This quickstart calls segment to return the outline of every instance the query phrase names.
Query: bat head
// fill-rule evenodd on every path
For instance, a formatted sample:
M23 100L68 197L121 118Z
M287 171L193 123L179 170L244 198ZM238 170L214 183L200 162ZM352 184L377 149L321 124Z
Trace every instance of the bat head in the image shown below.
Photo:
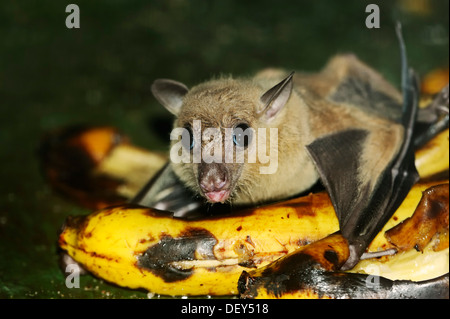
M292 89L292 73L288 77L268 90L264 90L260 85L251 80L240 80L229 78L216 79L205 82L190 89L182 83L167 79L157 79L152 86L152 93L159 102L176 117L171 135L171 159L174 172L184 184L211 203L224 202L235 202L240 198L252 196L252 189L258 181L257 174L261 174L261 167L267 163L262 163L259 153L263 148L265 156L268 148L277 148L272 142L269 129L277 127L279 114L289 99Z

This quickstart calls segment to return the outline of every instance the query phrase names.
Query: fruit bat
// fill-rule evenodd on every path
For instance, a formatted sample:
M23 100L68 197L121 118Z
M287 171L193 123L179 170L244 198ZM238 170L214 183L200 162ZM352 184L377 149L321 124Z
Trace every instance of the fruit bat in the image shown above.
M191 212L213 213L225 204L233 206L257 205L292 197L309 190L320 182L328 191L338 218L342 235L348 240L351 254L344 268L351 268L358 260L372 240L395 211L419 176L414 165L414 150L415 140L425 141L427 134L431 136L436 123L436 108L428 108L423 118L433 119L423 123L423 133L419 138L413 134L418 112L418 87L416 78L408 66L405 48L399 26L397 32L400 44L402 89L401 93L378 73L351 54L335 56L319 73L289 73L276 69L267 69L250 78L219 77L190 88L175 80L157 79L150 88L156 99L175 116L174 129L181 129L178 139L173 138L171 151L177 146L178 154L184 152L189 161L171 160L141 191L132 202L142 205L171 211L177 216L197 216ZM276 164L271 173L263 173L272 163L266 161L269 149ZM254 155L263 148L265 157ZM204 134L210 128L215 134ZM276 138L268 137L272 131ZM238 157L248 159L239 162Z

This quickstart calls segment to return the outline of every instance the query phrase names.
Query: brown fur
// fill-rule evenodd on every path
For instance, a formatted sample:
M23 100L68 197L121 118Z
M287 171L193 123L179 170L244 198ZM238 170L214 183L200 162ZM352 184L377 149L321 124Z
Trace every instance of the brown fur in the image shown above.
M268 165L260 163L237 163L223 164L230 173L232 194L229 201L238 204L252 204L285 198L306 190L318 180L318 173L304 147L321 136L349 128L360 128L368 130L370 134L364 149L360 170L355 172L360 180L368 180L383 170L396 153L403 136L403 127L380 114L359 108L358 105L333 101L330 97L344 79L349 76L365 80L379 91L400 103L401 95L377 73L365 65L352 55L335 56L321 72L314 74L299 74L294 77L294 88L287 103L272 121L264 121L258 113L265 107L259 99L264 93L283 79L287 74L283 70L273 69L264 70L251 79L235 79L227 77L212 80L193 87L184 97L182 106L174 123L174 127L184 127L192 124L192 120L201 120L202 129L209 127L230 128L243 121L253 128L278 128L278 169L276 174L259 174L259 167ZM173 164L174 171L186 185L201 194L198 179L198 164Z

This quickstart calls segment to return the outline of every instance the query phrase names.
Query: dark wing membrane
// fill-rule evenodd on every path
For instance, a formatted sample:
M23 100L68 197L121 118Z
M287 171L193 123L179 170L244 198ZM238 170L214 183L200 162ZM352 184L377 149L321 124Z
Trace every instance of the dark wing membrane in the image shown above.
M374 190L366 207L359 212L354 212L351 217L347 219L347 223L341 227L342 234L347 238L354 253L344 267L351 268L358 261L360 256L376 235L394 213L406 196L413 185L420 179L414 163L414 144L412 138L414 120L417 110L417 84L414 76L410 74L408 83L406 88L404 88L406 111L403 119L406 135L399 153L390 166L388 166L379 179L378 185Z
M424 145L435 136L449 127L449 84L447 84L434 98L432 102L424 108L420 108L418 112L418 117L416 125L415 124L414 140L415 147L418 148Z
M392 158L384 159L386 167L379 175L371 176L372 180L358 180L356 176L364 150L362 146L370 132L362 130L349 130L329 135L315 141L307 147L325 186L330 195L339 220L341 233L349 242L351 254L343 269L350 269L358 262L361 255L376 235L382 228L398 207L419 177L414 164L414 155L413 130L418 108L418 91L416 79L408 69L405 50L402 37L398 29L398 35L400 43L402 64L402 80L403 102L402 116L400 120L405 132L403 142L397 154Z
M196 210L201 206L202 202L200 199L196 198L195 194L185 187L179 180L174 173L169 163L167 163L154 178L151 179L148 184L144 186L131 202L139 205L168 211L173 213L175 217L184 217L189 213Z
M380 90L379 81L373 81L363 72L350 72L350 74L343 79L330 97L331 101L339 103L343 103L356 106L360 109L362 109L368 113L372 113L385 118L388 118L395 121L399 121L401 116L401 104L394 98L388 94Z
M316 140L306 147L317 168L322 181L328 192L341 225L345 222L349 215L348 212L359 209L358 208L370 194L367 192L362 191L359 180L355 177L360 165L360 160L362 156L363 146L369 133L368 131L357 129L350 129L337 133L328 135Z

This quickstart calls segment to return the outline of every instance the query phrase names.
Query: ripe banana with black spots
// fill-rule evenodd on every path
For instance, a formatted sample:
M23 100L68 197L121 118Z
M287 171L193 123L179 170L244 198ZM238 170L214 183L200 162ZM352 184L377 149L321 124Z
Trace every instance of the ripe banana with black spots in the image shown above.
M349 256L349 247L345 238L339 233L335 233L291 253L264 267L249 271L244 271L238 282L240 296L244 298L410 298L448 298L449 285L448 242L449 190L448 183L433 186L425 190L414 214L389 230L389 224L399 220L399 212L407 207L401 207L372 243L367 254L369 258L361 261L349 272L339 271ZM380 252L376 249L381 247L386 250ZM403 204L408 204L408 197ZM385 254L392 251L394 254Z
M338 231L338 222L327 193L321 192L281 203L237 212L231 215L189 221L173 218L169 213L136 206L117 206L100 210L84 217L72 217L68 219L59 237L59 246L87 270L105 280L127 288L143 288L156 294L173 295L234 295L238 293L238 281L242 272L264 267L276 260ZM426 250L402 261L404 272L395 267L396 275L400 279L434 278L448 271L448 248L438 252ZM415 186L385 228L388 229L411 216L421 197L422 192L433 184L428 183ZM369 247L369 251L385 250L393 247L384 236L380 234ZM379 275L389 278L391 269L377 259L372 259L359 272L376 265L380 271ZM427 268L427 273L414 277L415 273ZM427 264L431 263L436 266L431 270ZM416 259L421 254L427 258Z
M301 246L319 239L338 230L338 222L326 193L304 197L276 205L244 211L232 215L195 221L187 221L174 218L167 213L147 208L128 206L118 206L101 210L85 217L74 217L68 219L59 238L60 247L85 268L99 277L122 286L132 288L143 288L157 294L174 295L237 295L237 281L243 269L249 269L265 265Z
M238 295L238 281L243 271L249 273L256 268L261 269L276 260L338 231L338 222L327 193L318 193L277 204L236 212L232 215L189 221L173 218L170 213L129 205L121 205L99 210L85 217L72 217L68 219L59 237L59 246L86 269L97 276L120 286L132 288L143 288L156 294L173 295ZM412 249L387 257L363 260L352 271L366 276L374 271L387 280L405 280L422 281L448 273L448 231L446 238L441 233L440 242L446 242L447 248L435 251L430 243L421 253ZM448 171L448 129L436 137L416 153L416 165L422 178L429 179L443 171ZM419 184L413 188L401 206L368 248L369 252L385 251L394 247L384 235L386 231L412 215L424 190L438 182ZM119 167L123 164L122 155L133 154L133 145L113 146L95 168L96 172L101 171L103 175L121 179L121 172L112 171L110 167ZM297 294L284 294L283 297L318 297L317 292L306 293L302 291ZM260 286L258 297L275 296ZM346 291L340 291L335 297L346 296ZM146 156L144 151L139 151L140 157ZM142 171L142 167L138 165L136 171Z

